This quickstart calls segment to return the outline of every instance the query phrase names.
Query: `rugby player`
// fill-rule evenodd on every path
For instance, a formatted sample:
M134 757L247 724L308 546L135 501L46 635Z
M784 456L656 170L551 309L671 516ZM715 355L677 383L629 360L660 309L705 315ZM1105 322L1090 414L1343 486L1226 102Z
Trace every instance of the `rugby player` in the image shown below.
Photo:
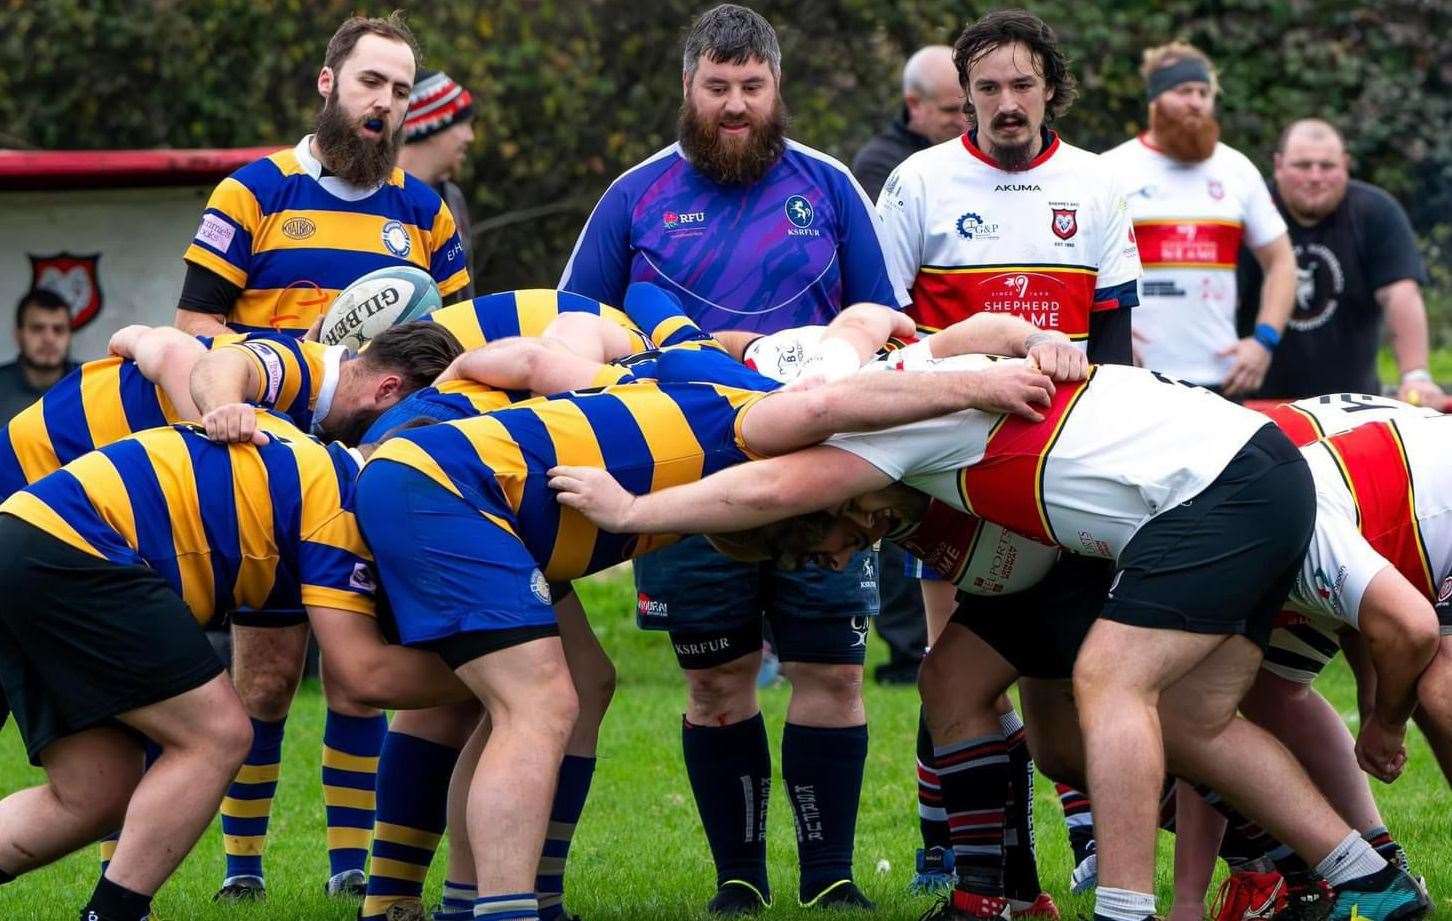
M1052 127L1074 104L1077 83L1052 28L1023 10L999 10L967 25L954 45L954 57L970 126L966 134L912 155L890 176L878 201L889 269L913 297L908 313L927 327L942 327L978 310L1008 312L1079 342L1095 363L1132 363L1131 311L1139 302L1136 285L1140 267L1125 202L1109 166L1096 155L1067 143ZM977 726L973 738L1003 737L1008 759L982 761L944 787L934 768L935 748L956 749L970 737L934 738L922 721L918 740L919 808L924 848L919 853L914 889L956 888L966 901L1010 898L1016 914L1054 918L1057 908L1041 889L1032 842L1032 765L1019 718L1005 696L997 703L1001 726ZM955 812L953 789L1007 788L1005 823L975 830L971 847L952 832L944 811ZM955 608L953 586L921 571L930 646L937 642ZM1075 861L1071 884L1075 893L1092 885L1094 857L1088 840L1071 830ZM1072 595L1076 587L1064 580L1053 580ZM1055 608L1055 598L1042 597L1041 604Z
M150 900L209 823L252 740L245 712L199 626L233 609L305 609L322 646L339 660L333 677L341 693L368 706L406 706L460 699L461 687L435 657L383 643L375 624L367 553L350 510L359 458L340 446L324 447L278 417L268 417L266 444L222 446L189 425L152 429L84 455L0 503L0 584L10 600L0 618L0 681L33 763L45 770L48 782L0 800L0 881L44 865L120 827L117 849L81 916L84 921L142 921L150 914ZM142 774L141 735L160 745L160 757Z
M732 469L690 485L634 497L598 469L563 465L551 476L562 502L614 533L734 531L845 503L845 517L819 546L840 554L884 535L919 500L894 480L1069 552L1115 561L1116 568L1101 615L1089 631L1074 671L1091 793L1099 790L1100 879L1095 916L1116 921L1139 921L1153 915L1153 839L1165 755L1176 774L1220 789L1299 854L1337 890L1332 918L1420 916L1427 904L1412 880L1382 858L1331 809L1289 754L1257 727L1235 716L1235 707L1252 679L1276 612L1293 584L1315 523L1314 486L1300 453L1264 417L1152 372L1098 365L1084 383L1058 387L1047 425L1029 425L974 412L898 428L887 436L839 435L823 446ZM948 900L935 917L972 917Z

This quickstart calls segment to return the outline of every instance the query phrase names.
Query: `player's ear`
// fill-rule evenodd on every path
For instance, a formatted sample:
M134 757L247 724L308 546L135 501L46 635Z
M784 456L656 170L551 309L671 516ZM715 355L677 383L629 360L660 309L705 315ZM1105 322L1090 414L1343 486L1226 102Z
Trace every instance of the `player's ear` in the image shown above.
M398 402L402 396L403 381L401 375L394 373L380 375L374 389L374 401L377 406L389 406Z
M324 66L320 71L317 80L317 89L321 96L326 99L330 96L335 84L335 75L330 67Z

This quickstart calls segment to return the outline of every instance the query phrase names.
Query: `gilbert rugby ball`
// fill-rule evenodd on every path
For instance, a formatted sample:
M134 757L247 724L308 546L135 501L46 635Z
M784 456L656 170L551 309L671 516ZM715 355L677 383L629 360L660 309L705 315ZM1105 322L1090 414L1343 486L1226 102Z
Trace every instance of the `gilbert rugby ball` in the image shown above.
M355 351L362 349L369 341L391 325L417 319L441 306L441 295L432 277L421 269L409 266L389 266L364 275L340 293L325 315L318 339L326 345L342 344Z

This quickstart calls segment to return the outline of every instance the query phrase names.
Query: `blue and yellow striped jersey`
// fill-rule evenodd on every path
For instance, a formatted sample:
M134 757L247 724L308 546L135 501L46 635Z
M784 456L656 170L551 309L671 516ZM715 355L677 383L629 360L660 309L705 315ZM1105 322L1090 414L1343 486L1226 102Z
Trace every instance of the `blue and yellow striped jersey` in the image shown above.
M536 399L477 417L407 430L383 443L368 463L398 463L414 468L474 506L482 515L519 537L548 579L559 582L578 578L669 543L672 537L602 533L582 515L559 504L547 484L547 470L558 464L593 466L610 471L629 491L639 494L693 481L751 457L740 436L739 421L743 411L765 396L761 393L710 384L634 382L591 391Z
M183 259L215 273L243 290L226 322L239 331L280 330L301 335L317 317L325 313L340 291L365 274L387 266L410 265L429 271L445 298L465 287L469 280L466 254L447 206L428 185L397 168L379 189L355 199L340 195L337 176L324 177L304 138L295 148L281 151L242 167L216 186Z
M634 282L627 288L622 309L632 322L642 330L658 348L696 343L696 347L723 348L711 335L700 328L685 312L678 298L662 287L648 282Z
M0 507L81 551L123 565L146 565L166 578L201 624L236 609L285 610L312 605L372 615L373 587L367 564L371 559L351 512L358 460L341 445L324 446L278 417L263 413L258 425L273 436L266 446L217 444L189 425L151 429L85 455L10 497Z
M726 353L697 341L685 341L673 346L625 357L612 363L628 371L632 380L652 380L664 383L708 383L757 392L769 392L780 388L782 384L744 365Z
M523 289L492 294L440 308L422 317L438 323L455 336L465 350L477 348L497 339L519 336L538 337L561 313L580 312L599 316L620 326L632 335L632 351L642 351L655 347L646 335L622 311L589 298L552 289Z
M183 421L161 388L146 379L134 362L113 356L84 364L57 382L42 398L14 417L0 433L0 500L81 456L136 432ZM325 406L336 386L342 350L273 333L198 338L210 348L238 348L259 364L263 385L253 396L257 402L280 411L305 432L310 429L316 407Z

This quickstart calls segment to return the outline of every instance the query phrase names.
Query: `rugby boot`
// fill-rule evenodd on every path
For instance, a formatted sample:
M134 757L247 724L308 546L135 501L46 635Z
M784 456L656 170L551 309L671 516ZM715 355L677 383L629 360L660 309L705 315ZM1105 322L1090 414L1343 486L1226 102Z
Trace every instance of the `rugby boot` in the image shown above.
M363 871L358 869L350 869L331 877L325 884L325 894L331 898L348 899L365 897L367 890L367 878Z
M1010 899L1010 915L1016 921L1060 921L1060 912L1051 895L1043 891L1033 902L1027 902Z
M913 894L944 894L951 890L956 883L956 877L954 872L955 854L950 848L934 847L926 849L917 849L915 861L915 873L908 885L909 892Z
M1330 911L1334 896L1330 886L1325 880L1313 875L1297 874L1285 878L1284 907L1273 917L1273 921L1324 921Z
M1360 918L1369 921L1414 921L1427 915L1432 907L1430 900L1414 878L1392 863L1380 871L1351 881L1334 889L1334 897L1327 918L1331 921L1355 921Z
M1096 888L1098 879L1097 862L1097 851L1091 849L1078 861L1071 872L1070 889L1073 894L1080 895L1091 891Z
M706 906L708 913L725 917L757 914L770 906L770 901L752 884L739 880L729 880L720 885L715 895Z
M222 887L213 897L213 902L226 902L259 901L266 899L266 891L264 882L262 878L248 875L231 877L225 880Z
M987 896L955 889L921 916L919 921L969 921L969 919L1011 919L1010 906L1006 898Z
M1253 921L1257 919L1271 919L1276 917L1287 907L1287 889L1285 880L1277 871L1259 872L1241 870L1231 873L1222 884L1212 907L1213 921Z
M811 899L800 902L803 908L858 909L872 912L877 906L865 896L852 880L840 880L829 885Z

